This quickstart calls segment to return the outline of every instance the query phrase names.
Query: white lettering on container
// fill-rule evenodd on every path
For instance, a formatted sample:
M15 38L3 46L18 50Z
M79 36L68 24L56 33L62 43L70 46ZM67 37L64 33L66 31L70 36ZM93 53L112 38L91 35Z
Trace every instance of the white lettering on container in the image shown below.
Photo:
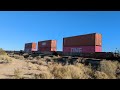
M71 52L82 52L82 48L71 48Z
M46 42L43 42L42 45L45 46L46 44Z

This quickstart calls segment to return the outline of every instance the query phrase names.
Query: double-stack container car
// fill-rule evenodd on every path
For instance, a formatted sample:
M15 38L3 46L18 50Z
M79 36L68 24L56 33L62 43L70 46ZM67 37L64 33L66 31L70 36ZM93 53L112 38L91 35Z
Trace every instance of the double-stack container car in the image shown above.
M39 55L39 53L48 54L48 55L55 52L60 53L62 55L67 56L65 55L77 56L89 58L94 58L109 59L118 59L119 57L118 55L114 54L111 52L102 52L102 35L97 33L90 33L92 34L87 34L75 36L67 37L63 38L63 51L57 51L57 41L55 40L51 40L39 41L38 44L38 48L36 44L37 43L27 43L26 42L24 51L29 53L33 51L36 51Z
M80 53L89 53L102 52L102 35L97 33L90 33L92 34L88 34L75 36L63 38L63 52L66 53L75 53L73 52Z
M43 52L51 52L56 51L57 47L56 44L57 46L57 41L55 40L47 40L43 41L39 41L38 44L38 51Z
M37 47L36 49L37 45L35 42L31 42L33 43L26 43L24 48L24 52L29 53L34 52L32 51L37 51Z

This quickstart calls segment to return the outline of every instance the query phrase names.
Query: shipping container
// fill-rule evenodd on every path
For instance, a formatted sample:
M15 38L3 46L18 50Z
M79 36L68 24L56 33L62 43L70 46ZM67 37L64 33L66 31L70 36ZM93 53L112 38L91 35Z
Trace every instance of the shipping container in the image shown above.
M102 52L102 46L80 46L76 47L63 47L63 52L66 53L91 53L98 52Z
M48 40L44 41L39 41L38 44L38 51L56 51L56 44L57 44L56 40Z
M44 41L39 41L38 43L38 47L56 47L56 40L48 40Z
M63 46L65 47L78 46L102 46L102 35L101 34L93 33L92 34L88 34L75 36L63 38Z
M95 34L95 45L98 46L102 46L102 35L100 34Z
M43 52L45 51L46 53L46 51L51 52L52 51L56 51L56 48L52 47L42 47L38 49L38 51Z
M33 42L34 43L26 43L25 46L24 50L25 52L29 52L36 51L37 50L36 45L37 47L37 44Z

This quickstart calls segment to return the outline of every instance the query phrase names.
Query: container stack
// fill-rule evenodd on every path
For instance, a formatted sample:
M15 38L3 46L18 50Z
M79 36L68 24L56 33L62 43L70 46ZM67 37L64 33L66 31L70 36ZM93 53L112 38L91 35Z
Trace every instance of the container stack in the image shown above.
M78 52L87 53L102 52L102 35L101 34L93 33L92 34L88 34L76 36L69 37L63 38L63 52L67 53Z
M38 44L38 51L43 52L47 52L56 51L56 40L48 40L44 41L39 41Z
M24 51L28 53L34 51L36 51L37 48L36 47L37 44L33 42L31 43L26 43L24 49Z

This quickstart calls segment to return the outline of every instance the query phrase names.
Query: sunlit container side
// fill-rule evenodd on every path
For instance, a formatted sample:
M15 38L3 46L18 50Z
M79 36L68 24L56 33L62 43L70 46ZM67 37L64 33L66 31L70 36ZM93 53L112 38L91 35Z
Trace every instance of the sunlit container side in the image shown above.
M45 52L48 51L48 52L52 51L56 51L57 50L56 43L57 45L57 41L55 40L48 40L44 41L39 41L38 44L38 51L44 52L45 50Z
M93 33L91 34L80 35L76 36L68 37L63 38L63 46L67 47L72 46L97 46L95 45L101 46L102 44L102 35L101 34Z
M37 44L35 43L26 43L25 46L24 51L27 52L37 51L37 47L36 49Z
M95 46L95 52L102 52L102 46Z
M95 34L95 45L100 46L102 46L102 35L100 34Z
M63 47L63 52L66 53L72 53L76 52L81 53L91 53L98 52L102 52L102 47L100 46L80 46L76 47Z
M40 52L45 51L56 51L56 48L51 48L53 47L45 48L47 47L43 48L44 47L40 48L39 47L39 51L42 51Z
M55 40L47 40L45 41L39 41L38 43L38 47L56 47L57 41Z

